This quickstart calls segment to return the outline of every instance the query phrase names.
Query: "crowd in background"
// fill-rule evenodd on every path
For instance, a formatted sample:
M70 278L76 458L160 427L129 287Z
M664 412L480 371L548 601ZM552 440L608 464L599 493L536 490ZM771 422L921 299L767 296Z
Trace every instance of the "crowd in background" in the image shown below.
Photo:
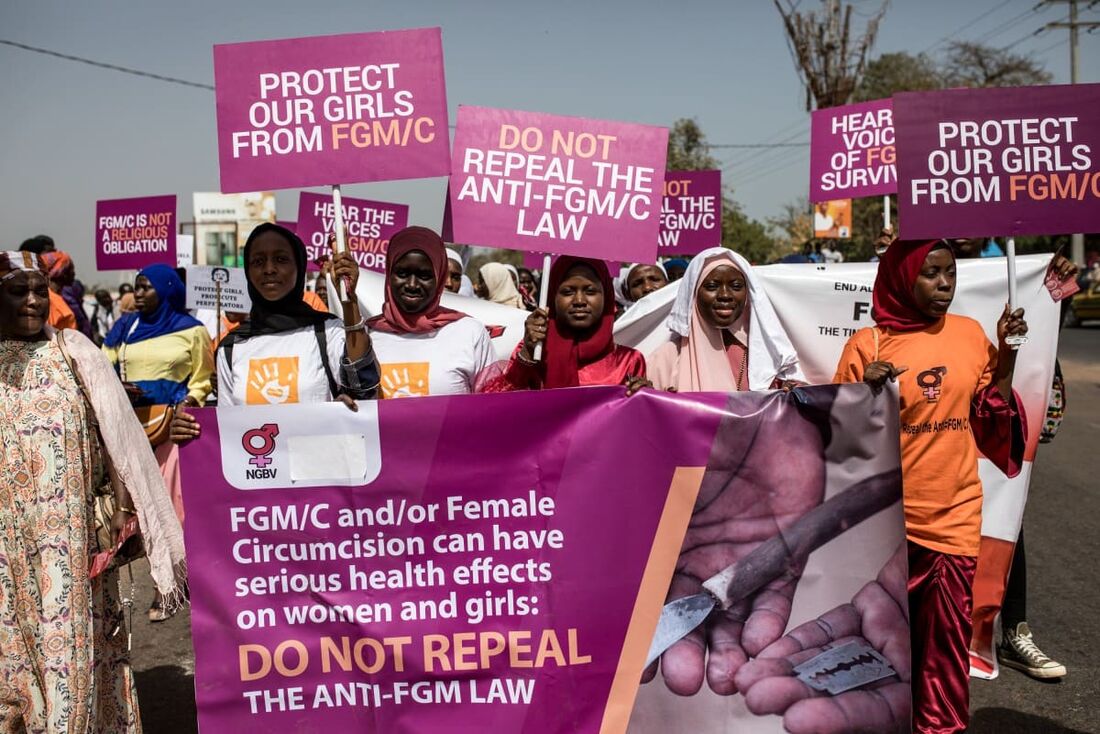
M679 392L795 389L806 383L796 353L750 263L732 250L714 247L693 257L626 265L613 274L604 261L562 256L546 274L491 261L468 273L466 259L428 228L409 227L391 238L381 313L367 319L356 298L360 271L349 254L336 255L324 266L322 278L307 288L306 247L294 232L268 223L252 232L242 253L252 311L215 317L185 309L185 273L161 264L145 268L116 294L100 288L87 295L71 258L41 234L0 258L3 309L0 372L0 443L6 480L0 493L0 631L0 720L20 720L28 730L86 730L78 723L95 717L111 731L139 731L136 700L119 630L118 567L89 578L88 559L115 546L132 517L139 519L158 592L147 614L155 622L172 615L184 589L180 529L185 520L177 447L201 434L189 407L339 401L355 411L357 400L623 384L630 395L645 387ZM965 418L973 428L967 433L899 434L906 494L915 719L920 731L961 731L966 725L971 600L981 513L978 451L1010 474L1019 470L1025 433L1040 422L1022 414L1011 390L1016 354L1005 341L1028 330L1022 309L1000 315L997 345L970 319L948 313L956 286L956 259L991 252L988 240L904 242L884 234L874 295L874 325L852 336L837 367L835 382L899 383L902 424ZM613 341L614 319L671 282L679 289L667 321L671 339L647 356ZM467 313L440 305L444 290L528 312L523 335L505 361L495 360L489 329ZM1065 668L1038 650L1019 602L1001 645L1002 660L1040 678L1065 675ZM937 369L951 373L938 403L925 401L914 375ZM90 496L113 496L106 547L97 543ZM831 248L810 246L792 262L837 262ZM1100 265L1094 253L1081 278L1100 281ZM1059 255L1050 267L1071 278L1077 269ZM341 313L329 313L327 288L337 288ZM547 305L539 307L542 278L547 279ZM1024 569L1022 536L1015 568ZM40 574L55 580L46 593Z

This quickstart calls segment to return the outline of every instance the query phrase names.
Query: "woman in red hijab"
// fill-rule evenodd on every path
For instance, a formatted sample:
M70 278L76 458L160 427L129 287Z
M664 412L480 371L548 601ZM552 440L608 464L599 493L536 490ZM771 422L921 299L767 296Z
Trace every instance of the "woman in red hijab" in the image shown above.
M963 732L969 723L969 656L974 578L981 534L982 487L978 472L979 451L1009 476L1018 474L1023 460L1027 421L1011 389L1016 357L1005 337L1027 333L1023 309L1005 310L997 324L998 348L993 347L976 321L947 312L955 294L956 268L953 253L944 241L896 241L883 254L874 286L872 315L876 325L857 332L845 345L834 382L866 382L878 391L888 379L897 382L900 402L901 456L908 549L914 732Z
M630 395L647 384L645 358L633 348L616 345L613 340L615 302L611 277L604 261L562 255L554 262L549 275L550 308L536 310L527 318L525 337L514 353L503 374L489 385L485 391L504 391L602 385L626 385ZM536 362L533 357L536 345L544 344L542 359Z
M469 393L474 392L478 379L493 362L493 351L488 332L483 324L464 313L440 306L440 301L448 279L448 260L443 239L430 229L413 226L400 231L391 238L387 251L385 298L381 315L369 320L368 324L381 372L381 385L384 398L390 398Z

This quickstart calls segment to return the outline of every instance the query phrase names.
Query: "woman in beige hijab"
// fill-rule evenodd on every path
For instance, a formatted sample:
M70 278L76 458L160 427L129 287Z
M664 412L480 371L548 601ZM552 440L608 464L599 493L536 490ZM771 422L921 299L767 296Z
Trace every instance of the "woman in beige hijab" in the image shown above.
M511 274L505 265L495 262L489 262L481 267L479 271L478 295L494 303L524 309L522 297L517 289Z

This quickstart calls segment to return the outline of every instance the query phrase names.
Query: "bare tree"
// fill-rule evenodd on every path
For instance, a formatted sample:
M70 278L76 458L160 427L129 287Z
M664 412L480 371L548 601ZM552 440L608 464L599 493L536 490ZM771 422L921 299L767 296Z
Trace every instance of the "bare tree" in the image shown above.
M843 105L850 101L861 79L867 63L867 56L877 35L879 25L887 9L888 0L884 0L880 8L871 14L861 35L857 40L851 33L853 6L837 0L821 0L821 9L799 12L800 0L773 0L783 19L791 52L806 89L806 110L814 109L815 102L818 109Z
M1037 85L1050 83L1052 76L1032 56L1012 54L1008 49L1000 49L971 42L954 42L949 45L942 73L945 87L989 87Z

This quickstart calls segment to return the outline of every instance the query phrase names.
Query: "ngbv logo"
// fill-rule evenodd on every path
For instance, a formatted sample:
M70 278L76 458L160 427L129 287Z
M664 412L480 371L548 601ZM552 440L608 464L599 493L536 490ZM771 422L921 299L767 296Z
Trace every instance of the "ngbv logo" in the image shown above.
M279 428L277 424L270 423L245 432L242 437L242 445L244 449L251 457L247 462L257 468L245 470L247 479L275 479L278 469L269 467L273 460L270 456L276 448L275 438L279 435Z

